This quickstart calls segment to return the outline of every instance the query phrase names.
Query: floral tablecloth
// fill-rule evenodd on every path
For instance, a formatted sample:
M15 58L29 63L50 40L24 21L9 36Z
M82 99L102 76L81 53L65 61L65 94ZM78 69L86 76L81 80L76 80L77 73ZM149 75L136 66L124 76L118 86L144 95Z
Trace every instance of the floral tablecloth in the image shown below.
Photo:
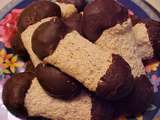
M25 69L25 64L18 55L13 54L13 51L10 44L16 31L16 25L18 17L21 12L25 6L32 2L32 0L12 0L9 4L0 10L0 120L20 120L9 113L3 104L1 96L2 94L3 85L7 79L9 79L14 73L19 72L23 72ZM120 119L127 120L160 120L160 62L156 61L150 65L145 67L147 75L149 78L154 87L154 93L155 91L154 98L154 102L151 104L146 113L145 113L141 116L137 118L131 118L133 119L126 118L122 118ZM151 18L156 20L160 20L160 13L154 9L154 7L149 5L147 6L148 2L147 4L145 0L117 0L121 3L125 5L133 11L134 13L143 18Z

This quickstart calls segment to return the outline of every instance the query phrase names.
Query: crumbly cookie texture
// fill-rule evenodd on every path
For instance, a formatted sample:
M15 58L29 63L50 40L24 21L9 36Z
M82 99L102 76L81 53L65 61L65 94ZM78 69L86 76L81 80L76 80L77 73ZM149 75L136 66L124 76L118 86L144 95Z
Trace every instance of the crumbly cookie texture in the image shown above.
M27 109L30 116L41 116L52 119L64 118L66 120L91 120L91 113L92 103L91 99L88 95L87 93L83 92L76 98L70 101L65 101L48 96L41 86L40 85L36 78L32 81L32 82L31 86L28 91L25 98L25 106Z
M29 54L32 61L35 67L40 63L41 63L41 61L33 51L31 45L32 47L32 41L31 43L32 36L34 32L41 24L51 20L53 17L49 17L44 19L43 19L35 24L31 25L21 34L21 38L24 46Z
M75 31L72 32L67 34L64 39L61 40L58 45L56 49L53 54L45 58L45 61L57 67L62 71L70 75L78 80L85 85L88 89L92 91L96 91L97 86L102 76L104 76L107 70L112 63L112 55L111 51L105 52L101 50L101 49L84 38L77 32Z
M131 67L132 71L132 74L135 76L133 77L138 77L143 74L145 74L144 67L141 60L141 56L139 56L140 53L141 55L141 51L137 51L136 44L136 43L132 29L132 27L131 20L129 19L126 21L122 23L124 24L118 24L113 27L109 29L105 30L98 40L97 40L95 44L107 52L109 51L107 50L111 50L112 53L119 54L126 60ZM137 53L138 53L139 53L138 56ZM142 48L137 48L140 49Z
M72 4L61 3L59 2L55 2L58 6L59 4L60 9L61 7L61 12L63 17L66 18L72 15L77 12L77 11L76 7Z
M136 49L138 57L145 58L154 56L153 51L152 45L149 39L149 37L147 31L146 25L143 23L137 23L134 27L133 25L133 30L136 40Z

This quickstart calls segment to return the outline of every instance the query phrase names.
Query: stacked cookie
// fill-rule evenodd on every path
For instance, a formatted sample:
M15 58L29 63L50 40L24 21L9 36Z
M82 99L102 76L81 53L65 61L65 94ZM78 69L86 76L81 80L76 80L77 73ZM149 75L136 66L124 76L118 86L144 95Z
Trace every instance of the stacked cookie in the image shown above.
M144 36L148 36L144 46L140 46L139 43L143 43L143 39L139 35L140 33L137 32L139 23L133 27L133 19L128 16L128 10L114 1L106 0L96 0L86 5L85 1L81 0L76 1L72 0L62 0L55 3L47 1L38 1L25 8L21 15L18 24L18 30L16 39L13 41L13 45L17 52L23 55L27 53L32 62L34 67L30 64L25 73L16 74L15 76L6 82L3 92L3 101L7 108L14 114L19 117L24 117L28 119L41 119L64 120L111 120L115 119L121 115L130 116L135 116L145 111L152 102L153 88L145 74L142 58L143 59L154 56L159 57L155 51L160 48L154 45L158 43L159 27L154 30L153 24L149 24L149 27L145 27L148 32L143 32ZM150 54L145 54L145 49L149 47L151 51ZM151 32L153 30L156 32L154 38ZM159 25L158 21L153 23Z

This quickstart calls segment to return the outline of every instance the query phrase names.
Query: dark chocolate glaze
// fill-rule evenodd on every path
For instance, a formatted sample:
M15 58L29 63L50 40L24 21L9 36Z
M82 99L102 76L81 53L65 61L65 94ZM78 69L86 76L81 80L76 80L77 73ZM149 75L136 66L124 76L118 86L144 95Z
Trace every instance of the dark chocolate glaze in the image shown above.
M30 59L28 54L23 44L21 39L20 34L21 33L17 32L14 37L12 41L11 40L11 45L14 51L14 53L18 54L20 56L24 58L22 59L29 60Z
M38 116L36 117L29 117L25 120L52 120L44 117Z
M22 118L27 116L27 111L24 105L24 103L25 95L31 84L31 82L34 77L35 76L31 73L27 72L26 73L22 73L16 74L10 79L5 83L3 90L2 99L3 97L3 102L4 104L11 113L18 117Z
M121 23L127 20L128 16L128 9L125 8L121 6L116 2L113 0L95 0L89 4L88 3L84 9L83 20L83 27L82 27L84 34L84 36L90 40L90 41L94 42L99 38L103 31L104 30L113 26L117 24L117 23Z
M117 117L119 115L124 115L130 117L134 117L140 114L141 114L146 111L149 106L153 101L153 87L150 82L146 76L147 75L141 75L140 77L136 77L134 81L134 87L132 93L123 99L122 99L118 101L113 104L116 110Z
M93 96L91 97L92 99L92 103L91 116L91 120L113 120L114 114L114 108L113 108L111 103L107 102L106 103L106 99L105 101L97 97Z
M33 61L27 61L26 66L25 72L33 72L34 74L34 69L35 71L34 66L32 62Z
M79 11L83 11L83 10L87 3L86 0L57 0L58 2L67 3L74 4L78 10Z
M59 42L64 36L66 33L67 29L65 25L62 20L61 20L58 18L53 18L52 20L44 23L39 26L35 31L32 37L32 48L34 52L41 60L51 54L56 48Z
M106 73L101 79L101 80L98 84L98 86L96 92L97 95L102 97L108 100L110 100L112 101L120 99L126 96L132 91L133 85L133 75L132 75L130 66L128 64L121 56L113 54L112 57L112 64L111 64L106 72Z
M38 1L34 2L26 8L25 8L21 14L17 25L18 25L18 31L21 32L25 30L28 26L33 24L39 21L44 18L53 16L57 16L59 17L61 16L61 12L60 7L56 4L52 2L43 0L44 1Z
M145 66L155 63L160 61L155 57L150 57L142 59L143 65Z
M82 36L82 17L83 17L81 13L76 13L71 16L65 19L64 22L68 28L72 29L70 30L75 30L81 34Z
M150 40L153 48L154 50L154 56L160 60L160 22L155 21L151 20L147 22L146 21L146 25L149 37Z
M43 64L39 64L36 68L36 75L42 87L46 90L49 95L62 99L70 99L79 94L81 90L81 85L78 81L67 75L62 72L56 68L52 66L47 64L48 65Z

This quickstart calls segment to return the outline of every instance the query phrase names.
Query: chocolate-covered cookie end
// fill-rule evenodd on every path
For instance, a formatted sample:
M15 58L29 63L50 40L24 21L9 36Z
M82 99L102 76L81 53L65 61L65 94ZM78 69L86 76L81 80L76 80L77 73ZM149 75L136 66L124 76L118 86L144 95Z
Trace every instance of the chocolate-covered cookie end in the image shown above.
M67 75L62 72L56 68L52 66L47 64L48 65L43 64L39 64L36 69L36 74L39 81L43 88L47 91L49 95L59 98L64 99L70 99L79 94L81 90L81 85L78 81Z
M41 59L45 58L46 57L52 53L56 48L59 42L64 36L66 33L67 29L65 25L62 21L61 19L54 17L56 18L54 18L50 21L43 23L34 31L32 38L32 48L35 54Z
M133 76L132 76L130 67L126 61L120 56L118 55L114 55L113 53L112 58L112 63L109 68L106 72L106 73L101 79L101 80L98 85L96 92L96 94L108 100L114 101L122 98L126 96L132 91L133 85Z
M31 84L31 82L34 77L35 76L31 73L27 72L25 73L20 73L16 74L10 79L6 82L4 86L2 95L3 101L4 104L11 113L18 117L22 118L27 116L27 111L24 105L24 101L26 93L29 88Z
M153 87L148 79L145 75L141 75L140 77L135 78L133 91L127 96L119 101L118 101L113 104L115 108L117 111L117 116L122 115L124 115L128 117L135 117L139 115L139 114L143 114L147 109L153 102L153 97L154 93L153 91Z

